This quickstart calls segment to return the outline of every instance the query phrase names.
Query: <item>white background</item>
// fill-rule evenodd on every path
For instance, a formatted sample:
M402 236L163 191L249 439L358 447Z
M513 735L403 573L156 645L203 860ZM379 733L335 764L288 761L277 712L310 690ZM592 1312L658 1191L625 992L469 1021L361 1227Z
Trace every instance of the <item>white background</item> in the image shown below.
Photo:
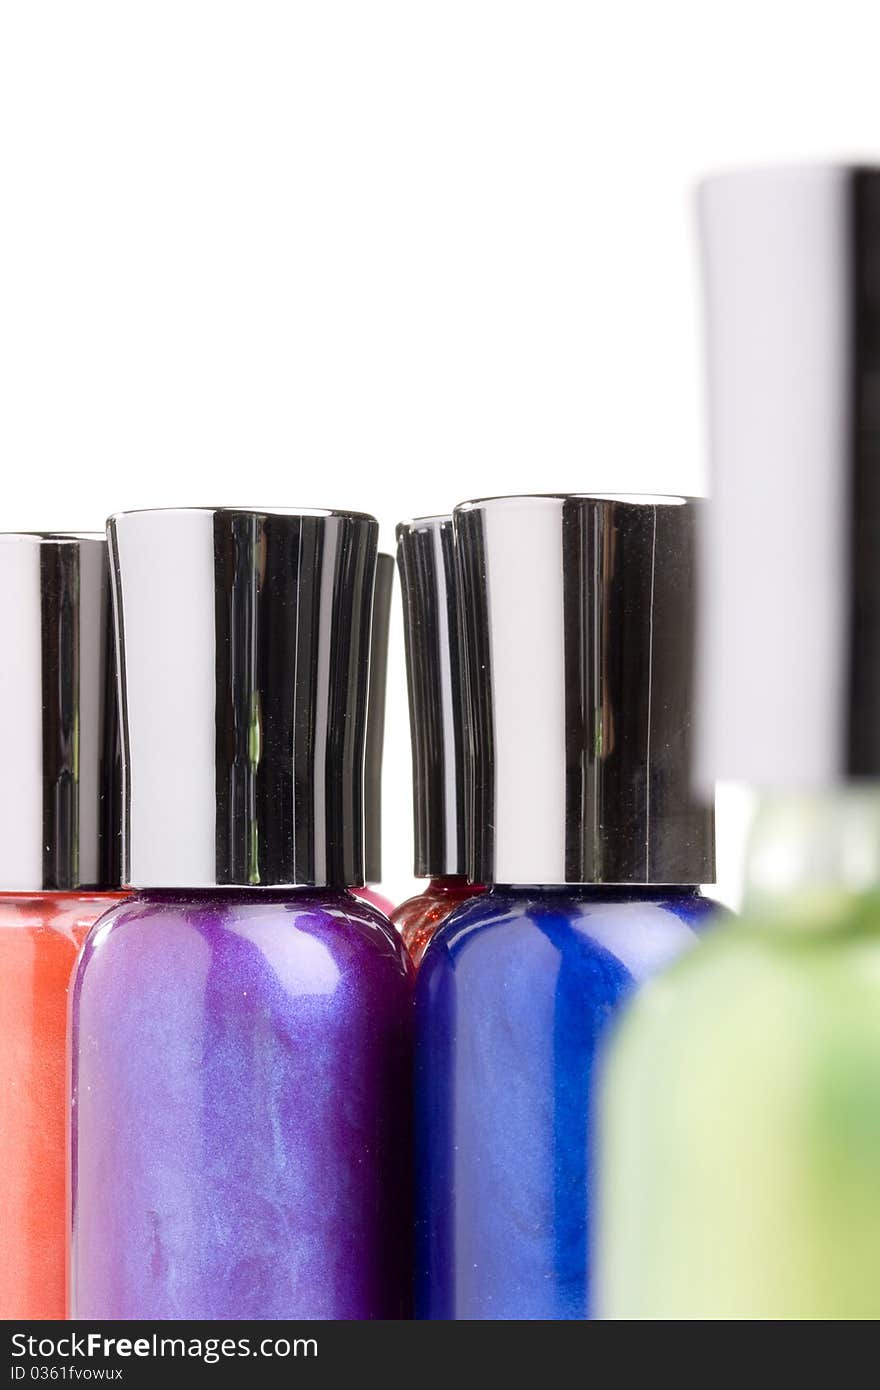
M879 119L877 26L866 3L559 3L549 0L262 3L3 0L0 20L0 528L98 528L109 510L153 504L337 505L375 512L390 548L395 520L487 493L542 490L699 491L704 487L702 396L691 191L700 174L731 162L875 154ZM398 899L411 888L409 757L399 616L395 614L386 775L386 887ZM743 801L726 794L720 828L722 897L735 898Z

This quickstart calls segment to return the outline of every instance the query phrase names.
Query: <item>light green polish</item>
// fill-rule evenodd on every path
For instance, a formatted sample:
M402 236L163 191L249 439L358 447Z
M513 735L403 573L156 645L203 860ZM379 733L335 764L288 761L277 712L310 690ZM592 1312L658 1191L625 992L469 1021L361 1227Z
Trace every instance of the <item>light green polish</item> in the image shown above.
M603 1099L604 1143L599 1229L599 1313L621 1319L863 1319L880 1317L880 804L875 793L851 791L822 802L772 804L756 824L745 917L707 933L702 945L641 991L622 1022L607 1066Z

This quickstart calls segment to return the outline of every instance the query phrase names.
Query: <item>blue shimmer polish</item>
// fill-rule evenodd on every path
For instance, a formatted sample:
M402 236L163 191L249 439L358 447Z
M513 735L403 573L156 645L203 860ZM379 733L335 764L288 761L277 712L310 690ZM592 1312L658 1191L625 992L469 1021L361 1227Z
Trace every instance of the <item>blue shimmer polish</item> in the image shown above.
M583 1319L589 1315L590 1212L593 1193L591 1114L595 1067L609 1022L621 1001L642 980L695 943L697 933L716 907L696 889L495 889L457 910L443 925L426 951L417 985L417 1317L428 1319Z
M591 1316L591 1231L596 1213L594 1096L610 1023L634 988L696 942L714 908L696 886L714 878L714 812L691 791L690 760L695 551L701 506L694 499L583 494L489 499L462 504L453 515L466 672L466 874L489 889L451 914L426 949L416 988L417 1314L424 1319L575 1320Z

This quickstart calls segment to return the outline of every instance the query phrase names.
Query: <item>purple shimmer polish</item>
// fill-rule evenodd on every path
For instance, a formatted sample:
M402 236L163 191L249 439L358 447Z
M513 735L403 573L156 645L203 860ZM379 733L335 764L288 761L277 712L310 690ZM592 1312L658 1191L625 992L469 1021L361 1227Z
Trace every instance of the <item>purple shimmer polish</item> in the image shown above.
M84 946L72 991L72 1227L71 1316L76 1319L215 1320L398 1319L411 1313L411 1095L412 967L389 921L348 889L364 884L364 769L378 524L369 516L347 512L189 509L120 514L109 521L123 732L123 881L138 893L95 925Z
M393 1319L407 1316L410 1158L408 1113L411 985L402 945L381 915L346 892L245 892L147 893L105 916L88 940L74 987L74 1174L73 1301L78 1319Z

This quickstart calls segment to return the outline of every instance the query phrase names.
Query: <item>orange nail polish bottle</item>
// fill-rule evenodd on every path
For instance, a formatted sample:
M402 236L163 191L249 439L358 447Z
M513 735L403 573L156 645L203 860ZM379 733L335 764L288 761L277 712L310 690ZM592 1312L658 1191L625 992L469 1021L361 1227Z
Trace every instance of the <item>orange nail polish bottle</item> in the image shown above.
M0 1208L0 1319L39 1320L64 1318L66 1277L67 993L78 947L93 922L119 900L116 776L118 765L106 543L101 536L13 534L0 536L0 725L5 730L0 807L0 1159L3 1175Z

